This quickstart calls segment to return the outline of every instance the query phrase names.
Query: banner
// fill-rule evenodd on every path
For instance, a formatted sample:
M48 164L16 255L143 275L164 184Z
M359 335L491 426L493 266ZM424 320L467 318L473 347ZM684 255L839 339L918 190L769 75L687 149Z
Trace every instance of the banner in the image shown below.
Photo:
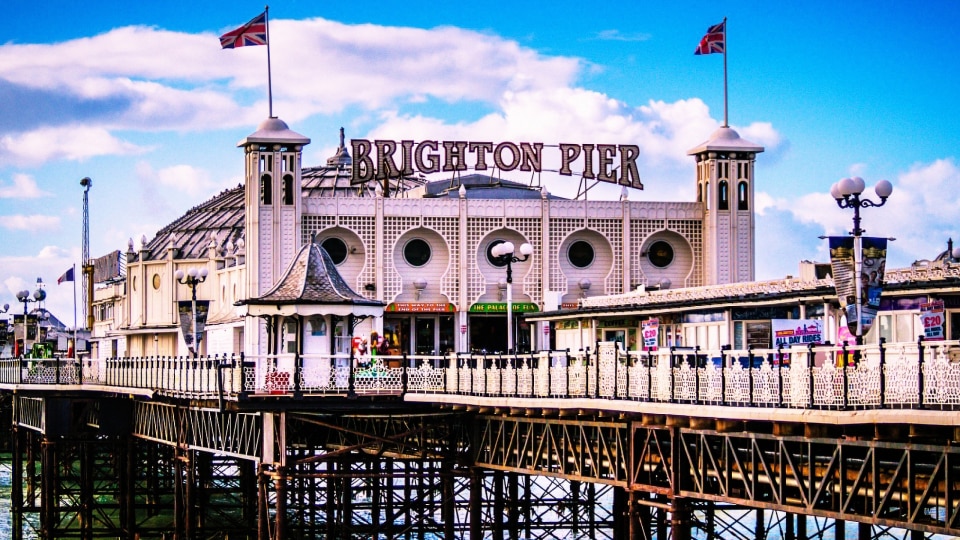
M194 336L196 336L198 342L202 340L210 302L206 300L199 300L195 302L196 308L196 329L193 325L194 322L193 301L178 301L178 311L180 322L180 328L184 341L189 349L193 353L197 353L200 349L194 346Z
M848 328L853 335L867 335L879 309L884 275L887 242L886 238L844 236L846 237L829 237L830 253L834 282L840 304L846 315ZM860 241L861 250L859 279L855 253L857 240ZM859 325L861 332L857 331Z
M796 346L797 345L818 344L823 342L823 321L815 319L771 319L773 338L773 348Z
M924 330L924 339L929 340L945 340L944 327L945 316L944 307L944 302L941 300L935 300L928 303L921 304L920 315Z
M643 339L643 350L654 351L658 349L658 342L659 320L651 318L644 321L642 333Z

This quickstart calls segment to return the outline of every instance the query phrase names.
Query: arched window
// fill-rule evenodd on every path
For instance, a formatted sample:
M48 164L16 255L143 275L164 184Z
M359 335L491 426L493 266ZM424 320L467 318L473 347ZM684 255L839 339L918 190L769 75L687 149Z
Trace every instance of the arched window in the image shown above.
M710 205L711 200L709 184L709 182L708 182L704 184L704 189L706 210L711 210L711 203Z
M718 210L729 210L729 205L728 182L724 180L719 182L719 193Z
M294 205L294 180L292 175L288 174L283 176L283 205Z
M747 182L740 182L738 185L738 210L749 210L748 205Z
M262 175L260 184L261 190L261 204L266 205L272 205L272 182L269 174Z

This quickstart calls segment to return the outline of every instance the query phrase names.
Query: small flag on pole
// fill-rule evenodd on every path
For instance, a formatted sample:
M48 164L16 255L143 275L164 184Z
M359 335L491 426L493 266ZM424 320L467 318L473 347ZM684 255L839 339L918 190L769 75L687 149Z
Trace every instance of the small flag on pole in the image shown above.
M725 25L726 19L723 22L709 27L705 35L701 40L695 51L694 55L701 55L715 53L725 53Z
M246 46L268 45L266 18L266 11L257 16L241 27L224 34L219 38L223 49L229 49Z
M66 281L70 282L74 282L74 267L69 268L64 274L59 277L57 283L61 284Z

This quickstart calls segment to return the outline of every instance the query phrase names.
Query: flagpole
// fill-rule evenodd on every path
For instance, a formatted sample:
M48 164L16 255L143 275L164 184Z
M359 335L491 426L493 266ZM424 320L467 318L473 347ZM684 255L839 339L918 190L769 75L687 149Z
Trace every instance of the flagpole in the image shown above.
M726 23L727 19L725 16L723 20L724 30L723 34L724 44L723 50L724 64L724 122L723 127L729 127L728 118L727 69L727 39L726 41L727 30Z
M264 10L266 34L267 57L268 77L268 93L269 113L269 117L273 119L272 96L272 81L271 72L270 49L269 26L269 18L268 14L269 6L267 5Z

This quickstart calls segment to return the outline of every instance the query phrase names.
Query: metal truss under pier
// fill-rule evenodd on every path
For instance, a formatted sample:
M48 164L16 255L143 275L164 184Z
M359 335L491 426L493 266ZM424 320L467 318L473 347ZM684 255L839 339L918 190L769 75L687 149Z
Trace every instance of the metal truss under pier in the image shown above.
M960 462L953 428L919 427L861 428L789 425L773 422L725 422L680 417L524 408L491 410L368 399L238 402L221 409L216 402L146 400L128 396L85 392L74 394L12 394L11 454L13 539L19 540L32 525L38 538L147 538L281 540L307 538L473 538L546 539L572 537L611 539L753 538L776 532L783 538L830 538L856 526L859 538L885 538L886 531L900 528L916 540L929 534L960 535Z

